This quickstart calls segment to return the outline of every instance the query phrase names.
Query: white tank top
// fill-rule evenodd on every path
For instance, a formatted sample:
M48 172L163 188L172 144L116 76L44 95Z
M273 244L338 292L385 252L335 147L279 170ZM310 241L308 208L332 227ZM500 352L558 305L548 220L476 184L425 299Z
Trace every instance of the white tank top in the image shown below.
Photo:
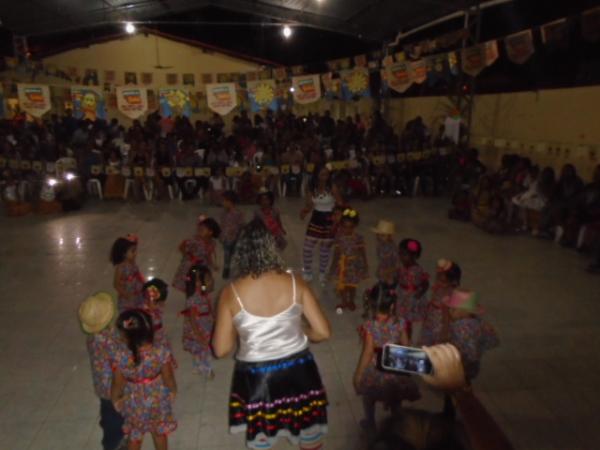
M314 208L314 210L321 212L332 212L335 206L335 199L331 193L332 192L327 192L313 195L312 199Z
M292 284L292 304L284 311L269 317L259 316L250 313L245 309L233 282L231 285L233 293L240 306L241 310L234 316L233 321L239 336L240 344L235 359L246 362L259 362L284 358L308 348L308 339L301 327L301 320L304 306L296 302L296 282L293 274L291 274Z

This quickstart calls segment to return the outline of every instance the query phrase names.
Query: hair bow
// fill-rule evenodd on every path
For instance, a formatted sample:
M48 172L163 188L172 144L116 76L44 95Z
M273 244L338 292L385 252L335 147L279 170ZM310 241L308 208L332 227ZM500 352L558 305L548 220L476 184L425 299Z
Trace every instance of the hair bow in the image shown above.
M153 301L159 299L161 295L161 294L157 287L152 285L146 289L146 290L149 299Z
M437 263L437 271L440 272L444 272L449 271L453 264L452 261L445 259L439 259Z
M409 251L414 252L418 252L419 250L419 245L417 241L412 240L408 242L407 247Z
M349 217L353 218L357 216L357 211L352 209L347 209L343 211L343 216L345 217Z
M123 328L127 330L131 330L137 328L137 321L134 317L130 317L129 319L123 321Z
M125 239L133 243L137 244L139 240L138 236L135 234L130 233L126 235Z
M197 220L197 224L199 224L203 222L203 221L207 219L207 216L203 214L202 214L198 216Z

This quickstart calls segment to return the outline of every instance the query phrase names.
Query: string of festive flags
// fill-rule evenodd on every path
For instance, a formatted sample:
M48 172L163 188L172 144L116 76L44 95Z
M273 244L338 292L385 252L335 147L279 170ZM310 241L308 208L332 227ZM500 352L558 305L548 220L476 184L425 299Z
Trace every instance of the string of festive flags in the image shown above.
M115 70L105 70L101 88L98 70L88 69L82 74L75 68L61 69L34 61L26 61L25 68L35 81L35 74L42 73L76 83L65 95L71 108L84 118L102 117L106 108L105 95L110 106L118 108L126 117L137 118L158 106L164 115L189 114L198 110L203 100L212 111L225 115L244 102L255 112L267 109L276 110L291 97L296 104L309 104L324 99L354 100L371 95L370 75L376 71L380 72L384 88L403 94L413 85L427 84L434 85L441 80L448 80L462 72L474 78L499 58L499 44L503 43L507 59L516 64L525 64L535 52L534 29L529 29L459 50L447 50L466 38L468 30L458 30L433 39L405 45L401 51L384 55L380 52L327 61L328 72L320 74L305 74L304 66L268 68L257 72L239 73L202 74L197 77L191 73L167 73L165 79L166 87L152 88L157 80L152 72L124 72L123 85L119 85ZM51 104L48 86L32 84L10 85L8 94L18 97L21 109L37 117L50 110ZM564 18L539 26L541 43L551 47L564 47L568 45L572 21ZM581 13L581 36L588 42L600 42L600 6ZM4 58L5 68L22 68L14 58ZM205 90L197 90L200 84Z

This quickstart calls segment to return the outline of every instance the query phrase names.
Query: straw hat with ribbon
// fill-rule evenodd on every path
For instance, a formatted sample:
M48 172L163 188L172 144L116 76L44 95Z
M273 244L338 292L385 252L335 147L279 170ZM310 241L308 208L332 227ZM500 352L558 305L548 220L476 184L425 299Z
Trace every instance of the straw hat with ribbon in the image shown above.
M84 300L79 307L78 314L81 325L84 332L92 334L100 332L111 323L116 313L116 306L113 298L109 293L103 292L99 292Z
M385 220L379 220L377 225L378 226L370 228L372 229L370 230L376 234L385 235L394 235L395 233L395 226L393 222Z

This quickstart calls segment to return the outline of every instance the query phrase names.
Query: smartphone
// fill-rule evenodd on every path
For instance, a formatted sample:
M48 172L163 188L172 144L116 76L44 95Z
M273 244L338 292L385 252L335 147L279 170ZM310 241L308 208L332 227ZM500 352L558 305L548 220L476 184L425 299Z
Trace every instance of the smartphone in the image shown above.
M422 349L408 347L392 344L385 344L383 348L381 365L384 370L416 374L420 375L433 373L433 367L426 353Z

